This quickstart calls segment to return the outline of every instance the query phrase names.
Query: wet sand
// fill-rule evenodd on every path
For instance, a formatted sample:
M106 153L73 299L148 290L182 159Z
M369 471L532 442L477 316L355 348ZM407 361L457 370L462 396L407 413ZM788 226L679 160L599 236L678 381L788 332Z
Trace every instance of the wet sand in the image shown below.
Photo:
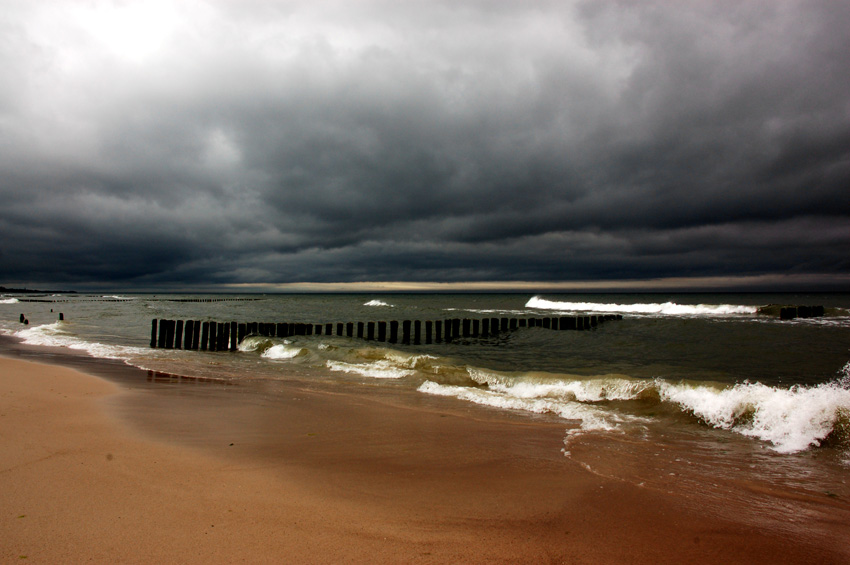
M841 538L828 545L821 535L788 536L787 532L734 519L735 512L702 511L677 496L595 476L561 455L565 425L465 406L424 395L399 398L388 392L342 390L338 392L283 383L274 390L251 390L127 370L109 381L63 367L0 357L0 562L57 562L306 563L846 563L850 555Z

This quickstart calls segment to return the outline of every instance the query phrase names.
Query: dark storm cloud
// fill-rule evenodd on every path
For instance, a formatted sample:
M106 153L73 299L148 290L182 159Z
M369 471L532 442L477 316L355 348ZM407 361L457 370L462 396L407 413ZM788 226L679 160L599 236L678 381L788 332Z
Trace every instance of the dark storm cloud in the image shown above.
M6 280L140 285L393 280L571 280L790 274L847 274L850 239L850 46L850 6L841 2L356 2L223 2L10 3L0 18L0 238L0 270Z

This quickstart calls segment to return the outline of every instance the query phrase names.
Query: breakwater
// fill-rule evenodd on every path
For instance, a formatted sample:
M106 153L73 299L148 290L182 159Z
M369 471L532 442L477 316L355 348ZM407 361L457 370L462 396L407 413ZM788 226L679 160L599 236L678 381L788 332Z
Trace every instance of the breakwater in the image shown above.
M478 339L494 337L525 328L538 328L560 331L589 331L603 322L622 319L622 315L535 317L521 318L452 318L441 320L407 320L318 323L268 322L220 322L216 321L153 319L151 323L151 336L150 347L155 348L213 351L236 351L240 342L246 337L255 335L281 338L318 335L336 336L405 345L413 345L437 343L449 343L464 339Z

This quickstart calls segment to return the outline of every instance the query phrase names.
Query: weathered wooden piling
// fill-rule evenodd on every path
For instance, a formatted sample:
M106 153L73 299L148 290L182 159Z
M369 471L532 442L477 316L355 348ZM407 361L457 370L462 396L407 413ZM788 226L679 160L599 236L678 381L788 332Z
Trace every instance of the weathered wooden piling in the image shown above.
M185 322L185 328L183 338L183 349L188 350L192 350L192 338L194 327L194 323L191 319Z
M218 323L210 321L210 331L208 349L210 351L218 351Z
M404 320L402 323L402 344L409 345L411 341L411 320Z
M514 318L448 318L441 320L404 320L357 322L356 336L362 339L393 343L411 344L451 342L493 336L527 327L532 328L536 327L554 330L588 330L610 320L622 319L622 315L593 315L589 316L573 316ZM247 337L253 335L282 338L291 336L334 335L355 337L355 322L345 322L314 324L298 322L249 322L245 323L185 320L152 319L150 347L155 348L213 351L237 351L239 344ZM810 317L819 315L818 307L785 307L780 314L785 320L794 317Z

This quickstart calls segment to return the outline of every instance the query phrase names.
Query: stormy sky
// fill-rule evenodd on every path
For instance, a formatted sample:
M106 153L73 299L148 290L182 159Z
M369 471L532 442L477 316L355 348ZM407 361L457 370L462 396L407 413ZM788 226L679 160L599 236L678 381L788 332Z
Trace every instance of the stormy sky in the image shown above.
M567 282L711 279L793 280L844 285L850 278L850 3L832 0L608 1L254 1L108 2L0 0L0 284L158 288L378 281L469 282Z

